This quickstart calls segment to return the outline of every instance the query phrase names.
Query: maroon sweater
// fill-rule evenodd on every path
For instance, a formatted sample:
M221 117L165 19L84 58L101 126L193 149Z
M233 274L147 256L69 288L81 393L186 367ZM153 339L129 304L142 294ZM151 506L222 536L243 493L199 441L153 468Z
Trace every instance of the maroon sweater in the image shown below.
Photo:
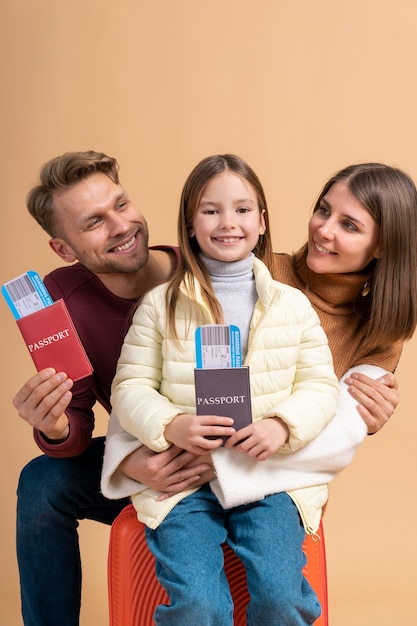
M64 299L94 370L92 375L74 383L72 390L73 397L66 411L70 425L70 435L64 442L58 444L47 441L39 431L34 431L35 440L42 451L50 456L59 457L75 456L83 452L90 442L94 428L94 405L97 401L110 413L110 400L111 386L122 344L130 323L130 316L136 301L119 297L110 292L94 274L80 263L72 265L56 269L46 276L44 282L53 300ZM178 249L171 246L155 246L150 249L174 250L179 261Z

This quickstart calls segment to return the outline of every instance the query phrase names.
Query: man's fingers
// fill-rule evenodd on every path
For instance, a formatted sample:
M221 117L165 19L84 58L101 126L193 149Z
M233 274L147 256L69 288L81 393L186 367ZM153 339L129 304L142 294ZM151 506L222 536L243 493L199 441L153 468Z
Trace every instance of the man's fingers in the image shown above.
M166 488L165 492L158 496L158 500L163 500L176 493L183 491L188 488L199 487L213 479L215 475L214 469L209 465L203 464L190 469L181 471L171 477L174 482Z
M55 374L55 370L48 368L39 372L26 382L24 386L17 392L12 401L15 408L19 410L20 406L26 402L37 388L42 385L47 381Z

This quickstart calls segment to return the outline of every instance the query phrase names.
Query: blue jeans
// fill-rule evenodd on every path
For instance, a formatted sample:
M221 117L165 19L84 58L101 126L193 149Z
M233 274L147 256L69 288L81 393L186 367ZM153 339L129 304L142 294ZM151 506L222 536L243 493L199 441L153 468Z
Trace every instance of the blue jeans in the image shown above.
M306 562L302 547L305 536L297 508L286 493L273 495L255 503L224 510L207 485L178 503L156 530L146 529L148 546L155 556L157 577L170 597L170 606L160 604L155 613L155 623L159 626L231 626L233 622L233 605L223 566L222 542L228 543L245 565L249 592L251 597L247 611L247 626L303 626L313 624L322 612L317 596L301 572Z
M100 492L100 480L105 438L94 438L87 450L77 457L57 459L43 455L32 460L22 471L18 488L17 515L17 553L20 577L22 613L25 626L78 626L81 594L81 564L77 528L79 519L93 519L110 525L129 499L114 501L107 500Z

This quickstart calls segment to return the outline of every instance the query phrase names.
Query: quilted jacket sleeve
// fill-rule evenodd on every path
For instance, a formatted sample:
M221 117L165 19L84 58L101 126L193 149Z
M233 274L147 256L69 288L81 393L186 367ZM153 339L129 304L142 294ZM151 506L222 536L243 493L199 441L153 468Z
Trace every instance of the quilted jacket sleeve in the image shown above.
M156 292L160 293L161 289L157 288L147 294L136 312L131 326L125 338L112 387L111 404L123 428L154 451L159 452L167 449L170 445L164 437L165 426L182 411L159 392L162 378L163 357L162 352L165 327L165 317L158 304L162 300L154 297Z

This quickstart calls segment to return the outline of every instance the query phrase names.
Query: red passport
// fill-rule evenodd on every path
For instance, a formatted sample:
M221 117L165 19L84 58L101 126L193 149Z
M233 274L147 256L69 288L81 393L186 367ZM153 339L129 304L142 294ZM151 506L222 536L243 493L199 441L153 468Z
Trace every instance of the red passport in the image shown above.
M49 306L17 320L16 321L31 356L38 371L51 366L58 372L65 372L74 382L89 375L94 372L65 304L64 300L60 299Z

